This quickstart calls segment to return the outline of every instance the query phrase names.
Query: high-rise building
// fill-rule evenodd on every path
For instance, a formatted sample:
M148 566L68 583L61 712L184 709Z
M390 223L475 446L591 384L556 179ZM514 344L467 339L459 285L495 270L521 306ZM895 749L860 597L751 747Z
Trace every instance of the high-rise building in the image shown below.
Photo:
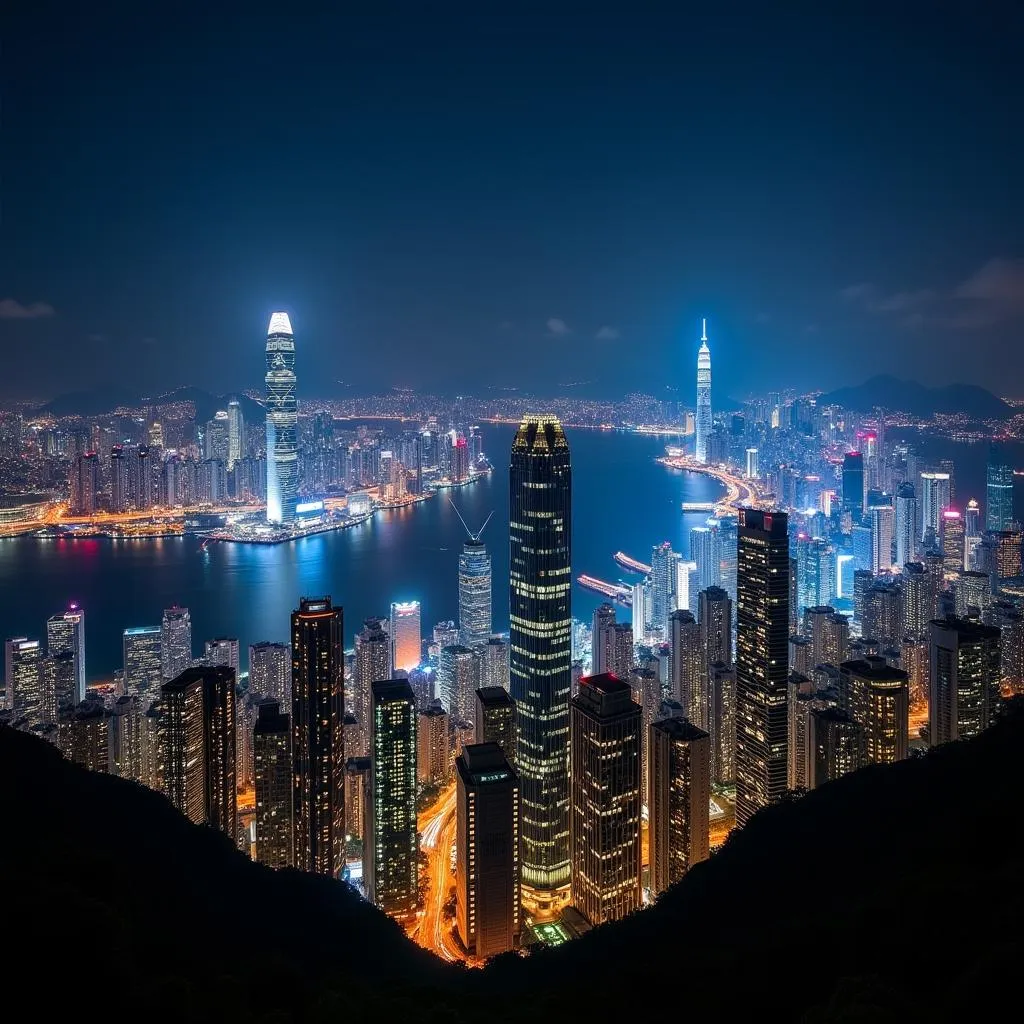
M668 637L668 617L676 607L676 589L678 577L677 565L679 558L667 541L652 548L651 591L651 626L653 631L663 637Z
M986 572L965 571L960 573L953 582L953 588L956 616L962 618L984 618L984 614L992 603L991 578Z
M407 679L374 682L372 688L373 739L372 772L373 853L369 864L364 864L367 897L381 910L400 920L412 919L418 907L418 853L416 809L417 777L417 717L414 695Z
M513 441L510 463L510 689L517 708L517 764L522 804L522 878L524 902L539 910L566 899L570 880L568 740L572 658L571 573L571 463L569 445L559 420L551 415L529 415L524 418Z
M691 866L709 857L709 812L711 769L711 740L709 734L680 717L668 717L652 723L647 733L649 787L647 797L649 821L650 887L656 896L680 880Z
M293 844L291 723L288 715L281 712L280 700L267 698L259 703L253 733L254 783L255 789L255 860L273 868L293 867Z
M497 742L466 745L456 760L457 791L456 874L456 927L462 943L471 955L483 960L518 947L521 927L519 860L519 786L516 774Z
M143 714L139 698L125 694L117 699L112 709L108 724L108 732L110 771L119 777L142 783L142 742L141 727Z
M514 764L516 753L516 713L515 704L507 690L500 687L482 687L476 690L475 700L474 736L477 743L496 743L503 751L510 764Z
M392 678L392 662L391 639L387 631L385 621L378 618L370 618L364 621L362 629L356 634L354 647L355 651L353 689L355 704L355 715L361 730L363 739L361 751L347 750L346 756L369 754L372 729L372 683Z
M985 528L989 532L998 532L1010 530L1013 522L1013 469L1006 459L1001 445L994 443L990 446L987 467Z
M708 463L708 443L713 424L711 397L711 357L707 342L706 327L706 318L702 322L701 346L698 353L697 370L697 408L695 422L695 450L696 460L701 463Z
M23 637L9 638L5 644L5 694L4 707L13 714L15 719L25 718L33 725L41 719L43 700L43 687L44 651L40 641Z
M491 637L482 647L480 651L480 687L498 686L508 690L510 685L509 674L509 645L507 640L497 637Z
M345 761L343 747L344 703L343 680L344 667L342 643L343 629L342 608L333 606L329 596L321 598L303 598L291 617L292 681L293 836L293 867L306 872L338 878L344 863L344 783ZM410 758L415 775L415 751Z
M164 791L171 803L193 822L208 824L223 831L235 841L237 828L236 793L235 677L233 670L223 666L198 666L186 670L163 684L160 703Z
M49 617L47 624L47 654L51 656L72 653L75 663L75 687L74 702L79 703L86 698L86 679L85 616L84 610L74 602L70 604L67 612Z
M88 699L73 707L64 709L61 714L59 726L59 747L67 759L92 771L106 773L111 772L109 730L110 714L101 700Z
M854 521L858 521L863 512L866 494L864 460L862 452L847 452L844 458L842 472L842 509L851 513Z
M594 612L591 632L592 674L602 674L613 671L616 610L610 603L602 603Z
M471 648L460 645L445 646L440 653L438 679L441 700L454 721L472 723L474 715L474 695L479 683L479 661L476 651Z
M641 906L641 780L642 724L641 707L634 701L630 685L608 674L580 679L579 693L571 700L571 848L573 904L593 926L627 916Z
M487 642L492 632L491 606L492 602L492 577L490 556L481 538L482 530L474 534L467 529L468 537L464 542L459 561L459 614L460 642L466 647L477 647Z
M670 696L682 705L688 717L699 723L706 719L707 694L705 688L705 679L702 669L702 647L700 626L690 611L678 610L671 613L669 619L670 667Z
M960 511L952 508L947 508L942 511L941 518L941 546L944 570L947 576L952 576L962 571L964 563L965 539L963 520Z
M895 565L901 569L908 563L915 560L918 535L918 514L916 493L913 484L904 481L897 490L895 502Z
M42 704L40 710L40 721L45 725L58 722L60 711L74 706L74 697L76 684L74 655L69 651L61 654L49 655L42 662Z
M626 679L634 665L634 636L632 624L627 622L617 623L612 626L612 659L609 671L622 679Z
M740 508L737 589L736 718L736 822L743 827L757 811L778 800L785 793L787 782L787 695L790 582L790 567L787 514Z
M974 621L950 617L943 620L933 620L930 624L929 712L930 744L934 746L954 740L977 736L991 725L998 710L1001 676L1000 630Z
M289 525L294 522L298 483L297 444L297 409L294 336L288 315L284 312L274 312L270 320L266 345L266 411L267 501L267 522L274 525Z
M147 626L124 629L122 639L123 661L123 687L126 694L139 697L143 708L148 708L149 703L158 698L163 680L162 669L162 626Z
M164 681L178 677L183 671L192 665L192 637L190 613L188 609L175 606L164 611L161 629L161 670Z
M448 784L450 777L451 762L450 753L450 717L439 700L418 711L417 740L417 780L420 785L441 788Z
M894 508L889 504L877 504L871 506L869 510L872 535L872 546L871 569L874 574L888 573L892 568L894 529Z
M245 424L239 401L232 398L229 403L227 412L228 420L228 447L226 465L228 471L232 471L235 465L243 456L245 452Z
M732 603L724 589L712 586L702 590L698 596L698 616L702 662L701 673L705 678L709 678L711 666L717 663L731 665L733 660L732 627Z
M921 540L926 544L931 537L933 543L938 543L941 533L941 521L942 511L950 506L951 482L949 472L921 472L920 504L922 517Z
M237 677L240 672L240 663L239 642L237 638L223 637L206 641L204 647L204 662L209 665L222 665L232 668L235 672Z
M123 513L129 510L130 505L129 482L129 462L121 445L115 445L111 450L109 462L110 500L110 511L116 513Z
M709 718L712 747L711 752L711 764L712 778L716 783L725 785L732 784L735 778L735 687L736 681L735 666L716 662L709 668L709 687L710 701Z
M99 460L96 452L87 452L77 457L72 465L71 478L71 492L70 513L76 516L92 516L97 512L100 474Z
M261 697L276 701L284 708L291 708L291 649L287 643L262 641L249 646L249 691Z
M696 563L696 584L698 592L721 583L721 560L719 552L719 536L717 528L699 526L691 528L689 537L690 549L690 560Z
M817 708L810 711L807 722L808 771L807 788L812 789L862 767L865 762L865 738L863 728L845 712L835 708Z
M845 662L840 666L843 689L848 697L850 716L865 730L865 763L893 763L908 757L909 693L909 677L907 672L890 666L880 656Z
M421 607L419 601L393 602L391 608L390 631L392 654L392 666L395 671L410 671L418 666L422 659Z

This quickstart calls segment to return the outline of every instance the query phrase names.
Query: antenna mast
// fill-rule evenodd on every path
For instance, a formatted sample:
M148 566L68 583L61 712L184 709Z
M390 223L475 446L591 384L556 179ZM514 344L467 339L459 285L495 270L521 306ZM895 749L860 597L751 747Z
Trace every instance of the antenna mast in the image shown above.
M449 494L448 500L458 516L470 539L474 542L479 542L481 536L493 515L495 511L491 511L479 530L475 533L469 528L464 518Z

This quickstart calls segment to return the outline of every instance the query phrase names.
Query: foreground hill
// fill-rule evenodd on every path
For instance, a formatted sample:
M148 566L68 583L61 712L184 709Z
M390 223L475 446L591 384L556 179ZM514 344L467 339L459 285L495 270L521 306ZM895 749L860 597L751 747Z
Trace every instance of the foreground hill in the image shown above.
M449 969L407 942L399 929L337 884L253 865L214 832L187 824L161 797L127 783L79 770L36 739L0 728L0 876L4 881L2 961L10 984L46 976L46 990L32 990L51 1012L96 998L108 1019L175 1015L176 1019L437 1021L630 1020L660 1009L682 1019L807 1021L994 1019L999 1001L1015 999L1015 971L1024 951L1019 929L1024 916L1024 778L1024 715L1017 711L983 737L889 768L870 768L763 814L650 910L556 950L498 960L482 972Z
M834 404L851 411L869 413L878 408L890 411L904 412L923 419L929 419L936 415L962 415L979 420L1006 419L1012 417L1016 410L1002 399L983 388L974 385L958 384L933 388L887 375L877 375L859 386L843 388L821 396L817 400L819 405Z

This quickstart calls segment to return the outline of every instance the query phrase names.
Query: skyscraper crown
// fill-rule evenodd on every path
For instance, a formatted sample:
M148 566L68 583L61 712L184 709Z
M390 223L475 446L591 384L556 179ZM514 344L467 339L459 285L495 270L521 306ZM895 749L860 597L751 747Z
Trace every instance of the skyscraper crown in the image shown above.
M283 311L274 311L271 316L268 329L268 335L283 334L291 335L293 333L288 314Z

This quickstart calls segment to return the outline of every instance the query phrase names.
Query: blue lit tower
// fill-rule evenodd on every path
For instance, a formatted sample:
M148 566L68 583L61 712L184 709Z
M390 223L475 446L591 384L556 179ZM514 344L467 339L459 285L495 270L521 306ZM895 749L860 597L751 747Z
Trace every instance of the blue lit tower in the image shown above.
M571 453L562 425L555 416L525 415L512 444L510 471L510 688L517 707L517 763L521 784L523 902L539 911L549 910L567 900L570 878L569 819L569 712L572 666L571 633Z
M478 532L471 531L455 505L451 502L468 535L459 558L459 613L460 643L466 647L475 648L487 643L492 633L492 582L491 559L481 536L493 514L489 515Z
M987 468L986 505L986 531L999 532L1010 530L1013 519L1013 470L1006 460L1000 445L993 443L990 447Z
M277 525L294 523L297 488L297 411L294 337L287 312L273 312L270 320L266 345L266 411L267 501L267 521Z
M695 427L696 437L696 460L701 463L707 463L708 441L712 428L711 387L711 359L706 337L706 318L702 322L702 335L697 364L697 406Z

